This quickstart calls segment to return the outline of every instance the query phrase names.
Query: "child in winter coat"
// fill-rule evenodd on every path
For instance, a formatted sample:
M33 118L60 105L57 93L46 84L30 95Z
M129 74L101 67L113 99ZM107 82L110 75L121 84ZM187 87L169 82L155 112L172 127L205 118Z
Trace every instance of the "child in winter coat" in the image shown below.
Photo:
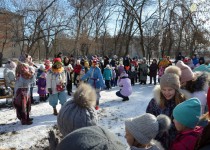
M84 81L88 79L87 83L88 83L93 87L95 88L97 96L96 106L95 109L98 110L99 108L99 100L101 96L100 95L100 90L105 88L105 85L103 80L103 76L101 72L101 69L98 67L97 60L93 60L92 63L92 65L86 74L82 76L80 80Z
M111 66L107 64L105 68L104 67L103 77L105 80L106 89L108 89L108 91L111 87L112 71L110 67Z
M90 126L97 125L98 121L97 113L94 107L95 107L97 95L95 89L88 84L86 83L81 83L75 92L73 96L73 99L69 101L67 101L61 109L58 115L57 119L58 127L63 136L65 136L70 133L77 129L84 127Z
M135 118L131 118L125 121L125 127L126 133L125 137L129 145L131 150L161 150L163 149L160 143L154 140L154 139L158 133L162 133L168 130L170 126L171 122L170 118L168 116L164 115L155 116L151 114L147 113L145 114L144 114Z
M194 148L199 136L201 135L203 128L198 126L197 125L199 121L199 117L201 116L201 105L200 101L196 98L191 98L181 103L175 107L173 111L174 123L176 128L178 132L178 134L172 144L170 148L170 150L194 150Z
M112 67L112 73L111 86L114 87L117 85L116 78L116 74L115 67Z
M128 75L125 71L123 72L122 72L119 79L118 80L118 86L120 87L120 91L117 91L116 94L118 97L122 97L124 99L121 101L128 101L129 99L128 95L129 97L132 93L132 90L131 81L128 77Z
M70 59L69 58L65 56L63 61L65 73L66 74L66 78L67 86L66 87L68 95L71 96L72 90L72 80L73 82L72 78L73 68L71 64L70 63Z
M47 73L43 72L38 79L37 84L38 87L39 101L46 101L46 74Z
M135 81L137 74L135 70L135 67L133 66L132 65L131 70L128 71L128 75L131 81L131 85L134 86L135 85Z
M42 63L37 71L36 76L36 82L39 82L38 81L38 80L43 72L45 71L45 67ZM39 83L35 83L37 84Z

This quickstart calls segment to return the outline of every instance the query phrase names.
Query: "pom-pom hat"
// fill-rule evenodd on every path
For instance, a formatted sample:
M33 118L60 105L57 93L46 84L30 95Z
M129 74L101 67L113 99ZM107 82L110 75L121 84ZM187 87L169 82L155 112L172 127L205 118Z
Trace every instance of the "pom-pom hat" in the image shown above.
M194 75L190 67L183 63L183 61L178 61L176 65L178 67L181 69L181 78L180 76L181 80L181 83L188 82L186 81L194 80Z

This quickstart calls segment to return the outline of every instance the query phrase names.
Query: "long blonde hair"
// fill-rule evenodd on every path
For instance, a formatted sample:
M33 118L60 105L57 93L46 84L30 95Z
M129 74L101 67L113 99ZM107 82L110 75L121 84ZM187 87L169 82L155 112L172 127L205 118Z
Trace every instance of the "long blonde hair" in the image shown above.
M176 89L174 99L175 100L175 104L177 105L182 102L186 99L185 96L178 91ZM165 105L166 100L167 101L163 94L162 93L161 91L160 100L160 106L161 108L165 108L166 106Z

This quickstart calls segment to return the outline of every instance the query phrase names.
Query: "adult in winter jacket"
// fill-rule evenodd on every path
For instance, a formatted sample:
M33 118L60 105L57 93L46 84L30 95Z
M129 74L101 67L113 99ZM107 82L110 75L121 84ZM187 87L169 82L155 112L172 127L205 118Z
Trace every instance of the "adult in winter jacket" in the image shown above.
M120 88L120 91L117 91L116 94L118 97L122 97L124 99L121 101L127 101L129 100L129 96L132 94L132 90L131 81L128 77L128 74L126 72L122 72L124 73L121 73L119 80L118 78L118 83L117 83Z
M152 98L148 105L146 109L146 112L154 115L157 116L161 114L167 115L171 120L172 121L173 120L172 113L174 108L180 103L185 100L185 99L184 95L180 92L180 81L179 79L181 74L181 70L178 67L174 66L170 66L164 71L168 73L166 73L162 76L160 81L160 85L156 85L154 89L154 98ZM177 133L177 132L173 123L172 122L171 128L170 126L169 132L165 132L162 134L158 134L155 139L159 141L165 149L168 149L171 143L174 139Z
M139 65L139 71L140 75L139 78L140 84L146 84L147 77L148 73L148 65L146 63L146 59L143 59L142 62L143 63Z
M158 69L157 60L155 59L153 59L152 63L149 68L150 83L151 85L152 83L152 78L155 86L156 84L156 78Z

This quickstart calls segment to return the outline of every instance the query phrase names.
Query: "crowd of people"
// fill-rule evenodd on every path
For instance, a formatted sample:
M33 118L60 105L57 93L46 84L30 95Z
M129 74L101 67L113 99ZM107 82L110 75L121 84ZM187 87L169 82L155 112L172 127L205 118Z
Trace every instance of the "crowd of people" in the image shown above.
M174 66L170 60L170 57L166 56L159 60L153 59L150 66L145 58L138 60L135 56L132 60L129 55L120 59L115 55L110 59L107 55L103 58L94 55L90 60L86 57L75 60L73 56L67 57L60 53L52 60L46 59L43 64L38 67L34 64L31 56L27 54L21 55L18 62L9 61L5 66L4 75L6 86L14 89L14 98L13 103L16 110L17 118L21 121L22 125L29 125L33 123L33 119L29 116L31 108L31 104L36 102L33 97L33 87L37 84L39 97L39 101L49 101L50 106L52 106L53 114L57 116L58 127L61 133L64 137L56 148L63 150L71 147L75 150L84 149L108 149L119 150L126 149L125 144L121 143L115 135L103 127L98 126L97 110L99 109L100 93L101 90L109 90L115 86L119 86L120 90L116 92L117 96L122 98L122 101L128 101L129 97L132 93L132 87L137 83L143 86L147 84L154 84L154 96L149 103L144 114L125 120L125 137L129 146L133 150L143 149L152 150L205 150L210 149L210 115L208 112L210 108L209 67L203 58L199 59L194 55L192 59L183 57L180 52L177 57ZM59 101L62 106L59 113L56 108ZM69 96L73 96L72 100L67 101L66 92ZM76 90L73 94L72 85L76 85ZM150 82L147 83L147 76L149 76ZM194 64L189 63L190 59Z

